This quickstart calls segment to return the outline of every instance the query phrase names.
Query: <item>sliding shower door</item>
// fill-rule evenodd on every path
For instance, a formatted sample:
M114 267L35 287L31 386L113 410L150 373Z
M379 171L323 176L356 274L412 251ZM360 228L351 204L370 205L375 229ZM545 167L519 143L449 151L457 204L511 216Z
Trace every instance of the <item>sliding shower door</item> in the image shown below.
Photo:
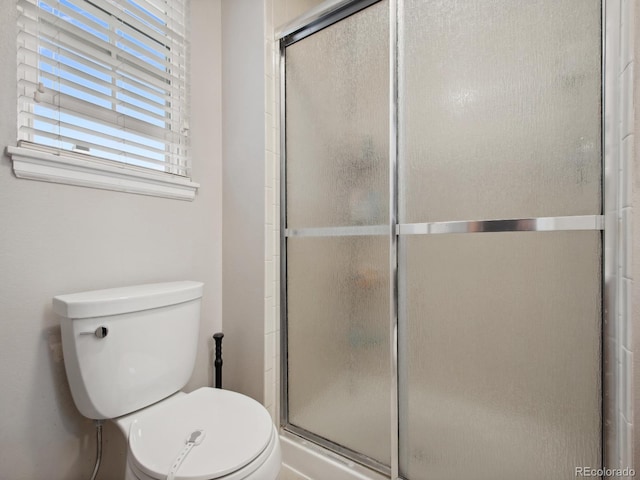
M602 467L602 373L601 368L603 221L602 208L602 3L598 0L386 0L346 2L283 39L283 194L282 253L284 357L283 425L289 430L391 476L411 480L575 479L576 467Z
M292 430L305 432L321 442L348 449L381 464L390 463L390 439L389 298L389 218L388 119L389 89L388 66L388 5L381 2L286 48L286 211L287 359L288 421Z
M400 320L400 474L412 480L572 479L578 466L601 466L601 378L600 361L601 301L601 4L593 0L539 0L531 3L508 0L427 1L404 0L399 23L399 242L401 285Z

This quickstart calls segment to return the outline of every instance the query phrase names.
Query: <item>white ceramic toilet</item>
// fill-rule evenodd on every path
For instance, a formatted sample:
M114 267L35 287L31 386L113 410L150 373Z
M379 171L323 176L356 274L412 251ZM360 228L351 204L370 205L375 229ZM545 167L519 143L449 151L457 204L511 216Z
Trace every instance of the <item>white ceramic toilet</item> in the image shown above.
M249 397L227 390L204 388L188 393L179 392L190 378L195 363L203 283L185 281L94 291L58 296L53 299L53 310L60 316L64 358L68 379L76 406L84 416L93 419L112 419L128 440L126 480L158 480L162 479L191 480L276 480L280 469L281 457L278 435L269 414L263 406Z

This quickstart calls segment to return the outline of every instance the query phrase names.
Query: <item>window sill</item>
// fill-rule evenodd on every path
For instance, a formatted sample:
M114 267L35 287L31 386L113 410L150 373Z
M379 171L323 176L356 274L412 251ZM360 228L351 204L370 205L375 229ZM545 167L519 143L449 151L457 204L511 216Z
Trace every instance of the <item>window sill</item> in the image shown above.
M160 172L146 171L126 166L113 165L97 160L85 159L49 153L22 147L8 146L7 151L12 160L14 174L19 178L65 184L153 196L190 201L194 200L199 184L189 179Z

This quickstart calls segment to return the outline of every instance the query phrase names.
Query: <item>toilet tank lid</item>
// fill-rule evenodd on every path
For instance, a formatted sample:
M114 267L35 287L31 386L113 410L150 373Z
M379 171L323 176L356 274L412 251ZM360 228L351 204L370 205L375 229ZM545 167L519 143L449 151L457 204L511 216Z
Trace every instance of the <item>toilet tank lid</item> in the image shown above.
M144 310L182 303L202 297L203 283L191 281L172 282L140 285L84 292L57 296L53 298L53 310L59 315L67 318L76 319L114 315Z

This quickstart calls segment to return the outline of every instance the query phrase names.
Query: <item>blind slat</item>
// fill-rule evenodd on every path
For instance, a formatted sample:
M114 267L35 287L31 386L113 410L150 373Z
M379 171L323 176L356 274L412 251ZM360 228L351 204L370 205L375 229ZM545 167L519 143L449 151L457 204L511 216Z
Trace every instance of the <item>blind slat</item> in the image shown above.
M165 160L160 160L154 157L167 155L166 151L158 148L121 137L110 135L84 127L78 124L57 120L48 116L35 114L25 114L23 115L34 123L41 122L57 129L63 129L70 132L66 134L66 138L73 138L76 144L84 145L86 142L81 135L71 134L74 132L94 136L104 141L103 143L96 142L96 145L102 146L106 143L120 144L123 145L123 151L134 151L132 150L144 151L150 155L149 158L160 163L166 163ZM139 154L147 159L146 155ZM56 133L46 130L50 133ZM124 148L124 146L129 147L131 148Z
M104 109L99 109L92 110L90 103L80 99L62 94L57 94L55 102L51 103L43 103L47 106L56 109L61 113L80 117L89 122L93 121L102 123L114 128L124 127L131 132L169 143L179 143L185 141L181 132L166 128L159 127L140 120L120 112ZM19 104L34 106L33 98L21 95L19 98ZM27 114L32 110L26 109Z
M89 66L83 58L69 51L62 51L61 54L67 59L78 63L84 61L87 66L82 76L92 83L108 88L113 88L114 84L113 81L130 85L130 86L119 85L119 87L124 89L137 99L158 108L164 108L172 98L171 95L154 91L154 95L148 92L146 96L136 94L132 89L143 90L149 86L147 85L136 86L138 82L133 79L119 75L113 77L113 71L98 64L93 63ZM41 71L26 62L19 62L18 68L23 68L29 70L31 74L35 75L39 74L48 78L54 77L56 75ZM99 74L108 78L109 81L102 79ZM59 61L64 66L70 62ZM29 50L24 51L25 56L30 54ZM93 70L97 74L92 74L87 70ZM71 67L76 72L81 72L77 69ZM55 59L50 61L55 63Z
M167 125L168 117L150 113L146 110L71 82L54 77L56 81L77 90L81 89L94 98L82 99L74 95L73 92L68 93L64 93L54 89L44 88L44 92L37 92L38 99L37 103L55 108L72 102L82 112L89 118L100 118L111 123L110 119L112 114L128 117L158 128L166 128L161 125ZM108 105L99 105L93 102L98 99L108 102ZM41 87L32 84L32 90L36 90ZM47 78L44 74L40 76Z
M58 45L68 51L78 52L79 56L89 58L92 62L101 64L106 67L110 67L115 71L136 79L138 82L143 84L148 83L158 89L168 91L172 96L179 95L185 90L184 82L180 81L182 77L177 77L167 74L164 78L155 74L151 75L142 71L135 66L131 68L120 59L113 56L100 50L87 51L85 44L81 41L65 32L60 32L46 25L40 31L39 35L34 34L33 39L39 37L47 42L47 45L52 46ZM29 35L25 32L21 32L20 35Z
M132 86L130 88L124 87L129 91L133 88L138 90L147 91L149 98L157 98L162 100L166 104L177 98L183 98L186 94L185 90L178 91L174 90L171 91L161 90L154 85L150 85L142 80L125 74L118 70L111 69L94 59L90 61L84 56L79 55L65 45L59 49L59 53L64 56L75 62L82 63L88 68L85 74L93 83L104 83L103 81L95 78L95 75L90 75L89 70L95 71L106 76L113 76L118 81L124 82ZM30 59L32 63L19 62L18 68L25 68L31 70L31 73L36 75L40 72L36 67L35 52L23 47L19 47L19 54L22 53L24 58ZM20 42L21 37L31 37L31 41L36 39L25 32L21 32L18 37ZM48 38L41 36L41 40L48 45L53 46ZM57 45L62 45L60 41Z
M117 35L117 40L140 54L148 55L154 61L168 68L177 66L183 69L184 65L180 64L180 59L165 46L165 39L153 39L141 34L135 29L122 22L114 22L110 16L97 9L92 8L92 15L103 21L98 22L62 4L58 4L56 8L81 25L76 25L67 21L65 26L61 21L55 25L61 29L67 29L72 32L85 32L85 27L92 30L96 33L86 32L86 33L94 37L93 42L98 43L103 40L107 49L112 47L110 40L113 28L134 38L137 44L128 40L121 35ZM50 21L59 18L48 12L44 12ZM106 40L100 38L101 34ZM155 56L150 52L156 52ZM162 55L166 59L161 59Z
M112 148L96 144L91 145L92 150L89 154L108 160L123 161L119 158L126 158L132 160L132 164L139 166L144 166L139 163L153 165L160 167L176 167L186 172L187 168L178 166L180 164L168 164L163 161L159 161L143 156L124 151L120 149ZM79 143L86 146L86 142L77 142L77 139L30 127L21 127L20 130L24 133L28 133L37 139L39 137L48 138L53 143L52 147L63 148L62 146L54 145L59 142L75 145ZM111 155L100 155L100 152L103 152ZM70 150L77 152L79 150ZM46 146L48 144L42 143Z
M184 18L184 2L174 2L162 0L141 0L137 2L140 7L150 12L160 18Z
M115 84L110 82L106 82L96 77L87 78L83 78L76 81L69 79L41 70L40 75L41 79L48 79L61 85L81 91L89 95L114 105L122 106L132 110L142 115L147 116L164 123L168 120L167 115L174 111L167 105L162 106L144 97L124 88L120 88ZM107 88L120 93L120 96L115 96L103 93L91 87L85 86L88 82ZM140 100L141 103L147 104L149 108L153 108L156 112L127 101L122 95L125 95ZM82 73L76 69L69 67L64 71L75 73ZM156 111L164 112L164 115ZM54 89L54 93L47 92L53 94L57 93ZM48 61L43 63L49 65ZM82 84L83 79L85 84Z
M51 45L59 42L68 49L75 49L79 51L99 53L98 57L101 61L113 64L108 58L115 58L112 52L117 51L122 54L126 53L114 44L116 41L136 50L135 44L116 33L103 29L101 33L110 35L109 41L105 41L97 36L73 24L58 20L57 16L43 10L40 15L40 22L27 17L23 21L23 31L46 38ZM144 36L139 35L135 38L141 44L149 48L165 55L168 61L157 61L166 66L168 70L164 71L155 68L150 71L153 76L163 78L169 76L177 76L184 73L186 66L185 54L175 53L163 46L144 40ZM137 57L129 55L129 59L137 63ZM140 69L150 70L143 65L137 65ZM86 42L93 45L92 49L87 48Z

